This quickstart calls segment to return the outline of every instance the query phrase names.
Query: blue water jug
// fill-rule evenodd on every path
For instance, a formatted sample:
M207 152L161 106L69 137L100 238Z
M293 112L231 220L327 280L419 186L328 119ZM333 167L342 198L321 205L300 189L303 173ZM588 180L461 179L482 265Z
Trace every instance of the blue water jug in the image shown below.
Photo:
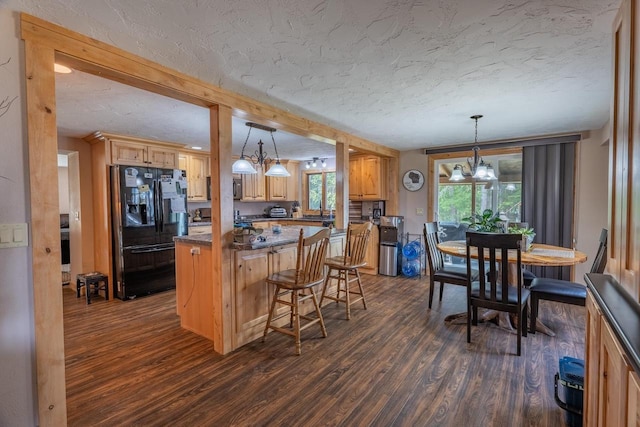
M421 256L422 249L421 245L419 241L413 241L408 243L404 246L402 250L404 257L408 260L412 260L416 259Z
M416 276L420 274L420 263L418 259L413 259L415 260L405 260L403 263L402 268L402 274L408 277L412 277Z

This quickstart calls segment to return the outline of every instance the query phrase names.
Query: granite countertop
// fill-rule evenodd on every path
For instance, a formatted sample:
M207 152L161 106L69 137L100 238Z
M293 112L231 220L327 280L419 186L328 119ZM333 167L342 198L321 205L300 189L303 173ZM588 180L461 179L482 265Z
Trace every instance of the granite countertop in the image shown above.
M213 225L212 224L212 222L208 221L199 221L197 222L192 222L188 223L188 227L209 226Z
M250 249L258 249L294 243L298 241L300 229L304 229L304 236L310 236L320 231L324 227L308 226L281 226L282 232L275 234L269 229L265 229L262 234L257 236L266 238L264 241L257 240L252 243L243 244L241 243L233 243L232 248L245 250ZM178 243L182 243L206 245L210 245L212 241L212 234L201 234L199 235L175 236L174 241ZM332 237L346 234L346 229L332 229Z
M173 238L174 242L179 243L197 244L202 245L211 245L212 241L212 233L207 233L205 234L197 234L193 235L175 236Z
M307 237L312 235L323 229L323 227L309 226L281 226L282 231L279 233L274 233L269 229L265 229L259 237L265 237L264 241L257 240L250 244L234 243L233 247L237 249L258 249L294 243L298 241L300 229L303 229L304 236ZM345 229L332 229L331 237L347 234Z

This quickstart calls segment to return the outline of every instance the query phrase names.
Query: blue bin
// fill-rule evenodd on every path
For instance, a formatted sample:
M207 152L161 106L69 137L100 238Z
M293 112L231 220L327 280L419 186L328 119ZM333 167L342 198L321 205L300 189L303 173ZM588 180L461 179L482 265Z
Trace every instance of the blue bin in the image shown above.
M566 416L567 425L571 427L582 427L583 401L584 379L584 368L585 364L584 360L574 358L566 356L559 360L559 372L555 374L555 380L554 389L556 403L563 409L567 411ZM564 392L560 392L560 386ZM564 402L561 398L564 397Z

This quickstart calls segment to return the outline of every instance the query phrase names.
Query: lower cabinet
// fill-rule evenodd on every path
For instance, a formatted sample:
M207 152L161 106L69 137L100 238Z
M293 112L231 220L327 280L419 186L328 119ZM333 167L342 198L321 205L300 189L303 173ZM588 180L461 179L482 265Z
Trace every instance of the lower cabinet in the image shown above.
M628 396L627 425L634 426L640 425L640 377L633 371L629 373L628 392Z
M370 236L367 248L366 256L366 260L367 264L358 270L362 273L376 275L378 274L379 260L379 229L377 226L373 226L371 230Z
M214 320L213 315L214 311L213 288L210 284L212 280L212 249L210 245L196 245L188 243L177 242L175 247L176 255L176 305L177 313L180 317L180 325L184 328L209 339L214 341Z
M584 418L586 426L594 427L598 425L598 410L599 368L600 333L601 313L593 298L589 292L586 302L586 329L585 350L586 354L584 403L583 408Z
M234 291L235 297L235 333L238 347L254 340L262 336L269 312L274 290L273 286L267 285L266 280L268 275L296 267L297 255L297 243L269 248L250 250L236 250L235 255L235 287ZM330 238L329 256L340 255L343 249L345 237L339 236ZM312 310L312 302L307 300L301 308L301 313L305 314ZM321 284L315 288L316 295L320 298ZM279 320L283 325L288 321L288 317ZM278 312L286 310L286 307L279 307Z
M637 418L637 401L638 397L637 382L629 381L630 376L635 375L616 336L608 322L599 309L592 295L588 293L587 301L586 376L584 396L584 420L586 426L613 426L636 425ZM627 417L629 412L636 410L636 414L633 419ZM632 397L636 398L635 403L628 400ZM635 386L636 390L629 390Z

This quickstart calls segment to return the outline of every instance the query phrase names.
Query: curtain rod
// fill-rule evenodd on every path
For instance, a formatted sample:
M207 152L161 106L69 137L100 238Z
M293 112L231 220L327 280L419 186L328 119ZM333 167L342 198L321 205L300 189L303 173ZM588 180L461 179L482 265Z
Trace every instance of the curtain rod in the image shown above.
M424 154L438 154L455 152L468 151L477 145L482 149L490 149L516 147L521 147L543 145L551 145L577 142L581 140L582 138L581 134L570 134L560 136L552 137L528 139L498 142L492 142L473 144L469 144L450 146L443 146L424 149Z

